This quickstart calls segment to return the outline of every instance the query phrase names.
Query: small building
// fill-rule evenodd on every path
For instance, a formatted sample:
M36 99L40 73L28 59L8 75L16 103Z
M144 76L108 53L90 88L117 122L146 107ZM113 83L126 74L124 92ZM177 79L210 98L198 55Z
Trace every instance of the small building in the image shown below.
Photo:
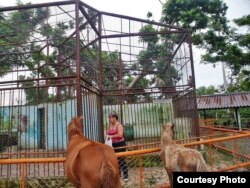
M206 95L197 97L197 107L199 111L203 111L204 117L204 118L208 118L207 117L206 111L210 110L221 109L234 109L235 111L235 120L236 124L239 128L240 129L242 128L242 124L241 117L239 109L242 108L249 108L250 106L250 92L242 92L240 93L228 93L220 94ZM250 123L250 122L245 122L246 126Z

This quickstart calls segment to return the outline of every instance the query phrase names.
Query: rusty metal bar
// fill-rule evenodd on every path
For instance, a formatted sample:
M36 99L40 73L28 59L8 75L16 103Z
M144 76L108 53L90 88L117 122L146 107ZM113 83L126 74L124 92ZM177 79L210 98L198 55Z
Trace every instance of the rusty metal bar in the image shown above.
M155 25L165 27L167 27L183 31L186 31L187 33L187 29L181 28L176 26L170 25L165 24L153 21L146 20L138 18L128 16L112 13L101 11L100 12L100 13L107 16L116 17L124 19L132 20L134 21L146 23Z
M218 172L222 172L236 169L238 168L242 168L250 166L250 161L248 162L242 163L230 166L230 167L219 170L218 171Z
M220 131L222 131L234 133L238 133L245 134L250 132L250 131L245 131L233 130L224 128L220 128L212 126L208 126L210 127L206 126L200 125L201 128L212 129Z
M62 45L70 39L74 37L73 36L76 34L76 30L72 32L65 40L60 43L60 45ZM86 25L87 27L88 22L87 20L86 22L79 26L80 30L81 31ZM93 16L89 19L91 20L95 18L97 16Z
M59 158L61 157L57 158L27 158L11 159L0 159L0 164L17 164L21 163L19 164L26 163L52 163L65 162L66 158L64 157Z
M160 31L156 32L148 32L142 33L144 32L132 33L126 33L120 34L104 35L102 37L103 39L114 38L129 37L144 36L149 36L159 34L171 34L182 33L186 33L186 31L174 31L176 32L170 31Z
M94 88L88 87L85 85L81 84L81 88L82 87L88 90L89 91L90 91L95 94L99 96L101 95L101 94L100 90L93 87Z
M0 164L8 164L27 163L44 163L53 162L51 163L63 162L65 161L65 157L61 158L31 158L27 159L23 158L19 159L2 159L0 160ZM248 137L250 136L250 133L246 134L243 134L232 136L225 137L208 140L196 141L196 142L181 144L185 146L190 146L200 144L207 144L209 143L222 141L235 139L239 138ZM154 148L146 149L135 151L130 151L118 153L116 153L117 157L122 157L127 156L138 155L155 152L159 152L160 150L159 146L158 148ZM236 166L239 167L240 165ZM248 164L249 166L249 163Z
M190 57L191 71L192 81L192 85L194 90L192 94L193 94L194 106L195 110L194 114L195 112L194 118L195 130L196 136L200 137L200 128L198 120L199 117L197 104L196 97L196 91L195 93L196 89L195 77L194 64L193 56L192 45L192 41L191 34L192 33L188 32L188 37L187 35L188 42L187 40L188 44Z
M213 170L214 160L214 151L213 148L214 150L213 145L212 143L209 143L209 154L210 160L211 172ZM212 138L214 134L214 130L213 129L209 129L209 139L213 139Z
M241 154L234 151L232 151L228 149L221 146L213 145L213 147L215 147L221 150L228 152L237 156L238 157L240 157L245 158L250 160L250 157L246 155Z
M75 1L70 0L68 1L60 1L48 3L33 4L25 5L14 6L4 7L0 8L0 12L8 11L21 10L36 8L47 7L53 6L66 5L75 4Z
M85 3L81 1L80 0L80 5L81 5L96 12L99 13L100 13L100 11Z
M96 42L97 42L98 38L95 39L80 49L81 50L82 50L88 47ZM62 63L73 57L76 53L77 52L74 52L71 54L66 58L61 61L61 63Z
M139 163L139 187L142 188L143 187L142 176L142 159L141 155L138 155ZM141 150L141 148L139 145L138 149Z
M120 96L125 94L128 95L134 95L135 93L138 94L147 94L151 93L149 94L156 93L162 93L162 91L160 90L156 90L159 88L159 89L164 87L150 87L152 88L143 88L145 89L139 88L127 89L123 89L123 91L118 89L108 90L104 90L103 95L114 96ZM165 87L164 93L180 93L181 91L174 91L173 89L174 87ZM179 87L180 89L180 90L183 88ZM179 86L175 87L176 88L179 88L177 87Z
M210 137L212 136L206 135L205 136L195 137L184 139L174 140L177 142L175 143L180 143L184 141L190 141L194 140L205 139L209 137L210 140L211 138ZM226 136L224 135L229 133L220 133L218 134L213 134L213 136Z
M208 140L202 140L188 143L180 144L186 147L197 145L203 144L207 144L215 142L219 142L229 140L242 138L246 137L250 137L250 133L246 134L243 134L232 136L223 137L219 138L215 138ZM143 154L147 153L158 152L160 151L160 148L152 148L148 149L144 149L143 151L128 151L115 154L119 157L123 157L128 155L132 156L133 155Z
M9 155L10 156L18 155L19 156L26 155L26 156L30 155L34 155L45 154L43 155L50 154L66 154L66 151L55 151L43 152L39 152L33 151L35 152L12 152L8 154L6 153L1 153L0 155L3 156Z
M185 33L182 38L177 47L169 59L169 62L168 60L167 65L170 64L176 54L180 48L183 42L186 38L188 35L189 34ZM166 73L164 72L166 71L168 66L167 66L163 69L162 73Z
M107 93L104 94L103 92L103 95L108 96L118 96L127 95L125 96L134 95L148 94L159 93L164 93L160 91L153 91L149 89L150 91L148 92L142 91L143 90L145 89L141 89L141 90L140 92L140 89L136 89L130 90L125 89L120 91L114 92L111 93L110 91L107 95ZM173 91L174 92L163 92L165 93L172 94L177 93ZM128 91L130 92L127 92Z
M26 178L25 169L25 163L52 163L65 162L65 158L37 158L33 159L10 159L0 160L0 164L16 164L21 163L21 187L24 188L25 186L25 176ZM231 166L223 169L218 170L218 172L222 172L232 170L239 168L246 167L250 166L250 161L248 162L242 163L234 165ZM142 177L141 179L138 181L141 181ZM154 150L153 152L155 152ZM167 185L166 187L168 187Z
M47 38L46 40L46 44L40 48L38 52L41 53L43 49L44 50L47 46L47 49L49 45L48 40ZM47 61L46 64L48 63ZM48 55L47 54L47 56L48 56Z
M64 86L68 86L77 85L74 83L75 84L69 83L65 84L54 84L49 86L47 85L40 85L39 87L35 86L31 86L29 87L30 86L25 87L27 86L23 87L17 87L5 88L1 88L1 90L11 90L24 89L39 88L44 88L53 87Z
M30 82L33 81L49 80L54 80L66 78L64 79L72 79L77 77L75 76L59 76L57 77L52 77L38 78L30 79L22 80L6 81L1 81L0 84L7 84L15 82L16 83Z
M99 38L101 36L95 25L93 23L90 17L89 17L87 13L82 6L79 6L79 8L81 12L87 20L90 25L95 32L98 36Z
M21 188L25 188L26 187L25 185L25 181L26 177L25 179L26 175L26 165L27 164L23 163L21 165Z
M208 140L197 141L190 143L188 143L182 144L187 147L190 146L202 144L206 144L215 142L219 142L228 140L237 139L245 137L250 137L250 133L245 133L247 134L243 134L232 136L223 137L219 138L215 138Z
M187 43L188 41L188 43L190 55L191 67L192 79L192 83L194 87L195 90L196 86L195 78L194 63L193 56L192 43L192 39L190 31L188 34L187 40L188 39ZM196 108L197 108L197 104L195 103L196 104ZM196 94L195 97L196 99ZM198 118L197 119L198 121Z
M98 40L99 43L97 44L99 44L98 49L98 60L99 64L98 65L99 78L99 82L98 84L101 92L103 89L103 71L102 73L103 68L102 55L102 40L100 37ZM101 15L98 15L98 27L100 34L101 37L102 35L102 20Z
M99 101L99 110L98 108L100 115L99 122L98 122L100 126L101 132L102 133L104 132L103 119L103 93L102 95L103 89L103 69L102 52L102 41L101 37L99 37L98 42L99 46L98 47L98 78L99 78L98 82L99 90L98 90L100 93L98 103ZM98 14L98 28L100 36L102 36L102 19L101 14ZM104 140L104 135L102 134L101 133L100 137L103 142Z
M78 117L83 115L82 100L81 83L81 71L80 48L80 30L79 25L80 23L79 18L79 14L80 0L76 0L75 9L75 15L76 33L76 60L77 78L77 86L76 90L77 96L77 115ZM82 132L84 132L83 126L82 128Z
M64 157L60 158L29 158L11 159L0 159L0 164L9 164L28 163L46 163L50 162L55 163L60 162L64 162L66 158ZM243 135L230 136L226 137L213 139L209 140L196 141L196 142L181 144L181 145L185 146L189 146L201 144L207 144L212 142L216 142L228 140L241 138L250 136L250 132L249 134ZM158 146L157 148L143 149L144 150L129 151L117 153L116 154L117 157L133 156L135 155L151 153L160 151L160 149Z

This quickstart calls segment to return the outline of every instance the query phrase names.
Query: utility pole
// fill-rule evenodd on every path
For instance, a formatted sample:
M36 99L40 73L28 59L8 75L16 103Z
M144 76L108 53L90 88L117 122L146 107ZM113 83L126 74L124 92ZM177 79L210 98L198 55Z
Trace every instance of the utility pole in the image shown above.
M222 63L222 67L223 79L223 83L225 91L226 93L228 86L226 78L225 67L225 62L220 62Z

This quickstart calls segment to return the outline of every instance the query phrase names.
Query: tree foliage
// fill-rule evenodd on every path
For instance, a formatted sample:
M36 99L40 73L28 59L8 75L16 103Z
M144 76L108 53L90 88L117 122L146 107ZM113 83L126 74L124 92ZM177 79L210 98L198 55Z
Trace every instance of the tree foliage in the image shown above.
M223 49L223 53L217 54L207 54L203 56L204 61L215 62L222 61L226 62L231 71L231 77L235 77L230 83L229 90L227 91L231 92L240 91L249 91L250 87L250 81L249 77L250 71L249 66L250 68L250 34L248 33L243 33L243 34L238 32L234 29L235 30L231 30L231 32L227 40L225 40ZM246 26L244 27L250 28L250 15L246 15L248 16L243 16L242 18L236 19L233 21L240 27Z
M216 90L214 86L211 85L207 87L203 86L200 87L196 89L196 94L197 96L208 95L214 94L218 92L217 88Z
M18 54L18 52L32 51L36 49L32 42L31 43L27 43L31 38L31 37L38 25L42 23L46 19L48 18L49 14L49 10L46 8L36 8L38 9L21 10L10 12L7 18L3 14L0 17L0 36L1 34L0 43L0 53L1 51L0 60L0 77L4 75L13 68L17 66L24 66L26 59L30 57L26 54ZM22 3L18 1L18 5L22 5ZM13 45L17 43L19 45Z
M162 16L161 21L167 24L176 25L189 29L192 32L193 44L201 48L205 49L206 53L202 55L202 61L208 63L225 62L232 72L232 76L236 78L234 83L231 83L233 90L249 90L249 78L242 76L250 73L248 68L250 64L250 55L249 51L250 43L250 38L249 33L241 34L236 29L229 27L229 22L226 17L226 13L228 8L226 4L221 0L168 0L163 6ZM240 27L244 26L249 28L250 24L250 16L248 15L233 21Z
M168 0L163 6L161 22L172 25L177 25L184 28L188 28L192 32L194 44L199 45L209 45L213 48L215 41L213 41L211 37L217 37L220 39L222 33L227 33L228 31L226 15L227 7L225 3L221 0Z
M138 66L142 68L142 73L138 77L133 79L139 79L137 80L144 78L145 74L143 72L150 72L150 70L155 70L156 73L154 75L148 82L143 82L149 84L147 83L155 84L156 87L175 86L176 83L180 78L178 74L176 69L168 62L168 58L172 55L173 51L173 46L175 41L171 39L171 37L164 35L156 35L158 34L150 35L144 35L145 33L149 34L151 33L155 33L158 31L151 24L147 24L140 29L140 33L143 33L140 37L140 42L142 42L146 44L146 49L140 51L139 53L138 60L139 64ZM145 88L148 85L144 85ZM137 82L132 82L135 83Z

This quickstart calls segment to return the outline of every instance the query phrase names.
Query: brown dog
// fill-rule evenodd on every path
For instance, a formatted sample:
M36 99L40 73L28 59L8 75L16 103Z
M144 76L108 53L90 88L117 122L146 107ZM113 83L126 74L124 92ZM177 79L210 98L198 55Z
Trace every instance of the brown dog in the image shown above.
M163 161L166 170L169 178L169 182L171 187L173 187L173 173L174 171L185 172L187 172L208 171L206 164L200 152L194 149L187 148L177 144L175 142L173 139L174 135L174 131L173 130L174 126L170 123L168 123L163 125L163 129L161 137L161 151L160 156Z
M65 165L65 172L68 179L73 184L78 187L85 188L121 188L120 181L118 162L117 158L114 151L111 147L104 144L92 141L88 139L82 134L81 123L82 117L77 118L73 118L68 126L68 139L69 139L66 158Z

